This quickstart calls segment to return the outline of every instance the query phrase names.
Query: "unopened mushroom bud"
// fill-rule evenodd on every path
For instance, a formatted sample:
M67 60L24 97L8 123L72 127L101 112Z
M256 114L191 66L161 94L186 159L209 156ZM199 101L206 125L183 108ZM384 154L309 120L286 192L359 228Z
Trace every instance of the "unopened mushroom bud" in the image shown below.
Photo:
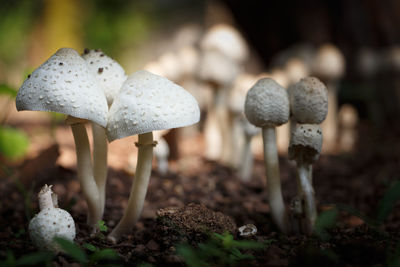
M315 201L314 190L312 184L312 165L319 157L322 145L322 131L319 125L311 124L298 124L292 133L289 148L289 159L296 161L297 167L297 176L301 195L300 197L304 199L305 203L304 208L306 219L306 232L310 234L313 230L317 214Z
M71 215L66 211L56 207L52 200L53 200L55 195L52 191L50 186L45 185L38 194L40 211L29 223L29 234L34 245L40 249L51 250L57 252L61 250L53 240L58 237L73 241L76 234L74 221Z
M283 233L288 233L288 225L286 211L281 191L279 167L278 156L277 151L275 127L283 124L287 122L289 118L289 102L286 89L281 86L273 80L268 78L261 79L248 91L245 102L245 114L250 123L258 127L262 128L262 132L264 147L264 159L266 166L267 185L269 202L271 211L271 215L275 223Z

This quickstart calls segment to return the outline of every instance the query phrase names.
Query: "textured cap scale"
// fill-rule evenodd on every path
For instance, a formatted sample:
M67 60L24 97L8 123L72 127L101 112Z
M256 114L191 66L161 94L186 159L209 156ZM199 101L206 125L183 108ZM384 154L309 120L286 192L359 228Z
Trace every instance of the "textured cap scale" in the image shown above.
M292 113L297 122L301 123L318 124L322 122L326 117L328 110L328 94L326 86L322 82L316 78L312 77L307 77L302 79L297 83L290 87L288 91L289 95L290 104Z
M127 78L124 69L114 60L106 55L100 50L91 50L85 49L84 53L82 56L86 61L90 71L96 76L97 80L105 95L107 99L108 105L111 105L114 99L118 93L122 85Z
M198 122L200 118L200 112L198 104L194 97L181 87L165 78L151 73L147 71L138 71L129 76L123 85L119 94L110 108L108 118L107 133L110 141L132 135L145 133L153 131L181 127L193 124Z
M250 123L258 127L272 127L281 125L285 123L289 120L289 102L286 89L281 86L273 80L269 78L264 78L257 81L257 83L247 92L245 103L245 114Z
M95 122L105 127L107 120L107 112L108 108L105 96L94 77L89 71L85 62L75 50L70 48L61 48L52 56L31 74L24 82L18 92L16 100L17 111L26 110L47 111L58 112L78 118L87 119Z
M291 134L291 137L289 147L289 159L293 159L297 161L308 163L314 163L318 158L320 154L323 140L322 131L319 125L313 124L298 124L295 129Z

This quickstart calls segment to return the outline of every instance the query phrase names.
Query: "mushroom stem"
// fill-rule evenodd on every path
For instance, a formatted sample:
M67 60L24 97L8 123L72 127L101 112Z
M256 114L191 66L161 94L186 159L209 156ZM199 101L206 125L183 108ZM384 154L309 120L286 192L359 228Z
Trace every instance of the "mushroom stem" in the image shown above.
M277 149L276 142L276 136L275 127L262 127L262 132L264 148L264 160L266 167L267 186L269 203L271 212L271 216L274 222L283 233L288 233L289 228L288 227L287 213L286 212L282 194L281 190L280 177L279 165Z
M337 116L338 112L338 106L337 93L338 87L337 83L331 81L327 83L328 93L328 111L326 119L322 122L321 126L324 134L324 150L329 153L336 152L335 149L337 142L337 136L338 120Z
M152 166L153 150L154 145L152 132L139 134L138 144L137 142L138 150L138 157L137 166L127 206L122 218L118 224L108 236L108 238L111 242L115 243L119 240L121 236L130 232L134 225L138 220L142 211L143 206L151 173Z
M243 147L241 164L240 169L240 177L242 181L247 182L250 180L253 168L254 163L253 156L251 149L251 141L253 136L251 135L245 134L244 137L244 143Z
M100 199L98 189L96 183L94 179L91 158L90 148L87 134L85 126L81 122L76 124L71 124L71 127L75 142L77 159L77 174L81 187L82 191L87 203L88 209L88 216L87 221L90 226L95 226L97 222L101 219L99 207L99 203Z
M52 194L53 196L53 193L51 189L52 186L50 186L46 185L42 187L38 195L39 206L40 210L43 210L49 208L54 208L53 199Z
M105 205L105 192L107 176L107 155L108 151L107 144L107 138L105 129L96 123L92 123L93 139L93 173L94 177L99 193L99 206L100 218L104 217L103 216Z
M219 128L219 132L221 137L220 152L220 158L221 162L225 164L232 165L232 146L231 148L232 140L231 126L232 122L229 116L228 111L226 107L226 101L228 88L221 87L221 88L216 89L214 97L215 97L215 114L217 123Z
M314 192L311 181L310 172L311 168L310 168L309 164L301 163L297 162L297 170L299 182L303 196L304 202L304 207L306 223L306 230L305 228L307 234L312 234L314 226L317 215L315 199Z

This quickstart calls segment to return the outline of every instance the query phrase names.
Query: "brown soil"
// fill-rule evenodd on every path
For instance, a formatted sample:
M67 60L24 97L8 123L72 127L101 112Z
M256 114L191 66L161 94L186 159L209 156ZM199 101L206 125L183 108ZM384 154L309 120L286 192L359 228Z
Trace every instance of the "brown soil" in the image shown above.
M141 263L148 263L158 266L184 266L183 260L176 253L176 246L184 241L195 247L200 242L205 242L209 232L231 231L237 240L244 239L238 235L237 227L247 224L254 224L259 232L251 240L269 243L264 249L245 251L256 258L236 263L240 265L259 266L384 266L400 241L400 210L398 204L379 230L369 226L356 216L341 211L337 224L328 231L332 238L324 241L315 236L289 235L279 234L271 221L264 178L264 168L261 157L256 158L253 179L248 183L242 183L232 169L212 161L207 161L200 156L201 138L197 137L186 141L182 146L186 149L182 160L171 162L171 171L163 177L153 170L141 220L137 223L132 232L115 245L108 243L102 234L91 238L85 222L86 207L74 169L64 167L56 163L60 148L56 145L42 149L33 157L17 165L7 164L0 172L0 190L1 194L0 211L0 260L5 259L7 250L12 251L17 258L28 253L36 251L26 233L29 219L38 209L36 194L44 183L55 185L53 189L59 196L60 207L69 211L74 218L77 226L76 244L90 243L101 248L113 248L121 257L121 264L132 266ZM331 203L342 203L352 207L373 218L379 201L390 184L399 179L400 155L399 129L393 129L385 135L377 135L368 127L362 127L358 150L353 154L321 157L314 167L314 182L319 212L326 210ZM112 229L119 220L126 205L132 181L131 175L122 169L110 168L107 189L106 211L104 217L107 226ZM295 166L282 156L280 162L284 200L289 204L296 191ZM58 255L53 262L53 266L69 266L74 261L66 255Z

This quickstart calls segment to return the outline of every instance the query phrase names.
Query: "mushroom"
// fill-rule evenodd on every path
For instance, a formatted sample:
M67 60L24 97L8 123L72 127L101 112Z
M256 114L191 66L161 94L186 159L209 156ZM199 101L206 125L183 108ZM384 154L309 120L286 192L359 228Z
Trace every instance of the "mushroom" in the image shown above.
M99 194L96 183L94 179L91 158L89 143L84 123L88 121L92 121L104 127L107 125L107 101L105 96L98 84L95 78L90 72L84 60L74 49L68 48L61 48L26 79L18 92L16 99L16 106L18 111L25 110L51 111L62 113L68 115L65 123L70 124L73 134L75 142L77 158L77 171L82 190L88 206L88 224L94 226L101 219L101 215L99 207Z
M339 120L340 132L340 147L342 152L348 153L353 151L357 141L357 126L359 118L357 110L353 105L349 104L345 104L340 107L338 116Z
M207 31L200 44L202 54L199 65L199 75L200 79L209 83L213 86L214 94L213 103L207 115L205 125L206 155L209 159L220 160L231 165L233 153L231 147L232 139L230 131L231 125L227 112L227 103L228 93L232 85L235 78L240 73L241 64L248 58L248 49L245 40L236 29L231 26L223 24L219 24L213 26ZM215 140L216 138L220 139L219 144Z
M248 91L245 102L245 114L250 123L258 127L262 128L262 134L264 146L264 158L266 169L268 196L272 218L274 222L282 232L286 233L289 231L286 211L282 195L280 182L279 163L276 142L276 127L289 121L289 102L286 89L281 86L273 80L269 78L264 78L257 81L257 83Z
M106 55L99 49L93 50L85 49L82 56L85 60L89 69L95 76L107 99L108 106L110 106L118 93L123 83L127 78L124 70L117 62ZM103 216L105 205L105 191L107 176L107 157L108 151L107 144L107 140L105 128L96 123L92 123L93 139L93 174L98 188L100 200L99 202L100 210L100 216Z
M181 127L193 124L198 122L200 118L200 113L198 105L195 99L184 89L165 78L146 71L138 71L129 76L123 85L118 96L114 101L110 109L108 117L107 132L109 141L137 134L139 135L136 145L138 148L138 158L137 167L127 207L122 218L118 224L108 236L109 240L115 242L124 234L128 233L139 218L140 214L142 210L151 172L153 148L156 144L153 139L153 131Z
M324 150L330 152L334 152L334 147L336 146L338 122L337 118L338 108L337 98L338 90L338 84L345 72L345 59L341 51L335 46L331 44L324 44L317 51L314 64L313 65L314 70L313 73L323 81L326 83L328 89L329 109L327 117L325 121L322 125L324 132Z
M327 115L328 111L328 93L325 85L315 77L306 77L290 87L288 91L291 111L292 115L292 128L291 139L293 139L293 134L298 130L296 124L319 124L323 122ZM302 201L304 194L305 196L304 190L309 190L304 188L303 189L304 184L298 175L298 195L294 198L300 200L299 205L302 206ZM308 230L313 226L315 218L311 217L308 224ZM299 174L303 171L299 169L301 167L298 162L298 172ZM299 210L303 211L303 207L299 207ZM309 214L310 216L314 216L313 214ZM293 140L289 143L292 144ZM312 187L311 180L310 183ZM305 210L307 213L307 208Z
M40 212L33 217L28 225L30 238L36 247L40 249L49 250L57 252L61 250L53 240L56 237L60 237L72 241L74 240L76 233L74 220L70 214L66 211L57 207L57 203L53 201L57 195L53 193L50 186L43 186L38 195Z
M312 184L312 165L319 157L322 145L322 131L319 125L313 124L298 124L293 132L292 131L289 147L289 159L296 161L297 167L297 176L301 191L300 199L304 200L304 210L306 222L305 230L308 234L312 233L317 215L314 191Z

